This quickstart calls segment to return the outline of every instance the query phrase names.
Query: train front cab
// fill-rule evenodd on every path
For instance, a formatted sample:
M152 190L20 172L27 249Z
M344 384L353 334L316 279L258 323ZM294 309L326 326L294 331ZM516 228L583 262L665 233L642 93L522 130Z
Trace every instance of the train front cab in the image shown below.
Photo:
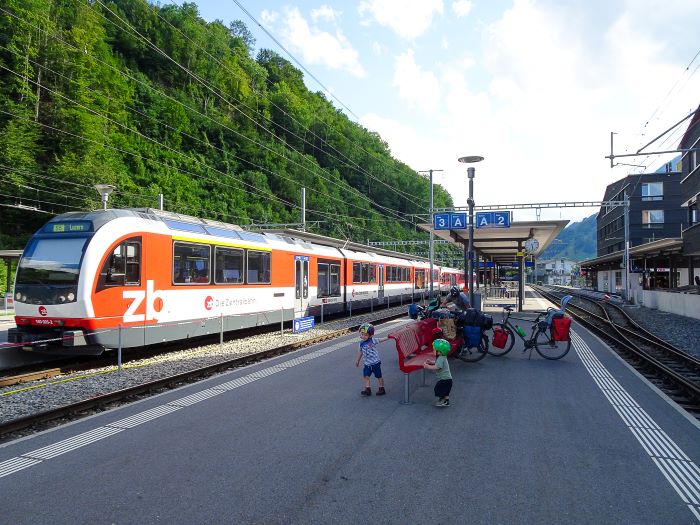
M85 262L85 255L94 235L94 226L91 220L85 220L84 214L75 214L75 219L63 220L59 218L48 222L30 239L19 262L15 282L15 314L16 327L8 331L9 343L23 344L23 350L61 354L100 354L102 349L90 336L89 315L85 298L85 285L81 278L81 268Z

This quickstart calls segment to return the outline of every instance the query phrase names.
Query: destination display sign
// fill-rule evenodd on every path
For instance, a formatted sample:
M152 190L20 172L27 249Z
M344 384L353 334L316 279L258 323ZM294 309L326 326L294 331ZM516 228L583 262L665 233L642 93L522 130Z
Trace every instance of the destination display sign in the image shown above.
M91 231L91 222L87 221L71 221L69 222L52 222L47 224L44 228L44 232L49 233L70 233L87 232Z

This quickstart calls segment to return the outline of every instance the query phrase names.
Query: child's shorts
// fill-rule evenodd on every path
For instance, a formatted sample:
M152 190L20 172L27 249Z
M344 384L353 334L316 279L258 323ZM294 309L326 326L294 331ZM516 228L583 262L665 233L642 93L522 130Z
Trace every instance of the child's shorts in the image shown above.
M445 397L449 395L452 387L452 379L443 379L438 381L435 385L434 390L435 396L440 398Z
M369 377L373 374L378 379L382 377L381 367L381 363L377 363L372 365L364 365L363 372L363 377Z

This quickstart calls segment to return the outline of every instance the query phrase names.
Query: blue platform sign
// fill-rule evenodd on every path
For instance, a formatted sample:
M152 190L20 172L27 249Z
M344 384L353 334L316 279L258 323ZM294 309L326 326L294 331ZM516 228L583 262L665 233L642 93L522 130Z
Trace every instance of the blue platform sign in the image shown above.
M298 333L313 329L315 324L315 320L313 316L308 316L310 317L295 318L293 324L293 333Z
M475 224L476 228L490 227L501 228L509 228L511 221L511 211L498 211L496 212L477 212L476 215Z
M463 229L468 227L467 214L465 213L441 213L433 215L433 230L440 230Z
M450 213L450 229L463 229L467 227L467 213Z
M433 219L433 228L436 230L450 230L450 213L443 213L441 214L434 214Z

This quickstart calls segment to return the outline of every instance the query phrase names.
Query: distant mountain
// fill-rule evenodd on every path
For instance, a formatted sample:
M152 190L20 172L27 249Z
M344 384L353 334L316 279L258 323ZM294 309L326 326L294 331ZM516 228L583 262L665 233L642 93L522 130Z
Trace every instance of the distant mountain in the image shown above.
M540 256L539 259L567 258L576 261L582 261L596 257L596 220L597 212L579 222L571 224L565 228Z

